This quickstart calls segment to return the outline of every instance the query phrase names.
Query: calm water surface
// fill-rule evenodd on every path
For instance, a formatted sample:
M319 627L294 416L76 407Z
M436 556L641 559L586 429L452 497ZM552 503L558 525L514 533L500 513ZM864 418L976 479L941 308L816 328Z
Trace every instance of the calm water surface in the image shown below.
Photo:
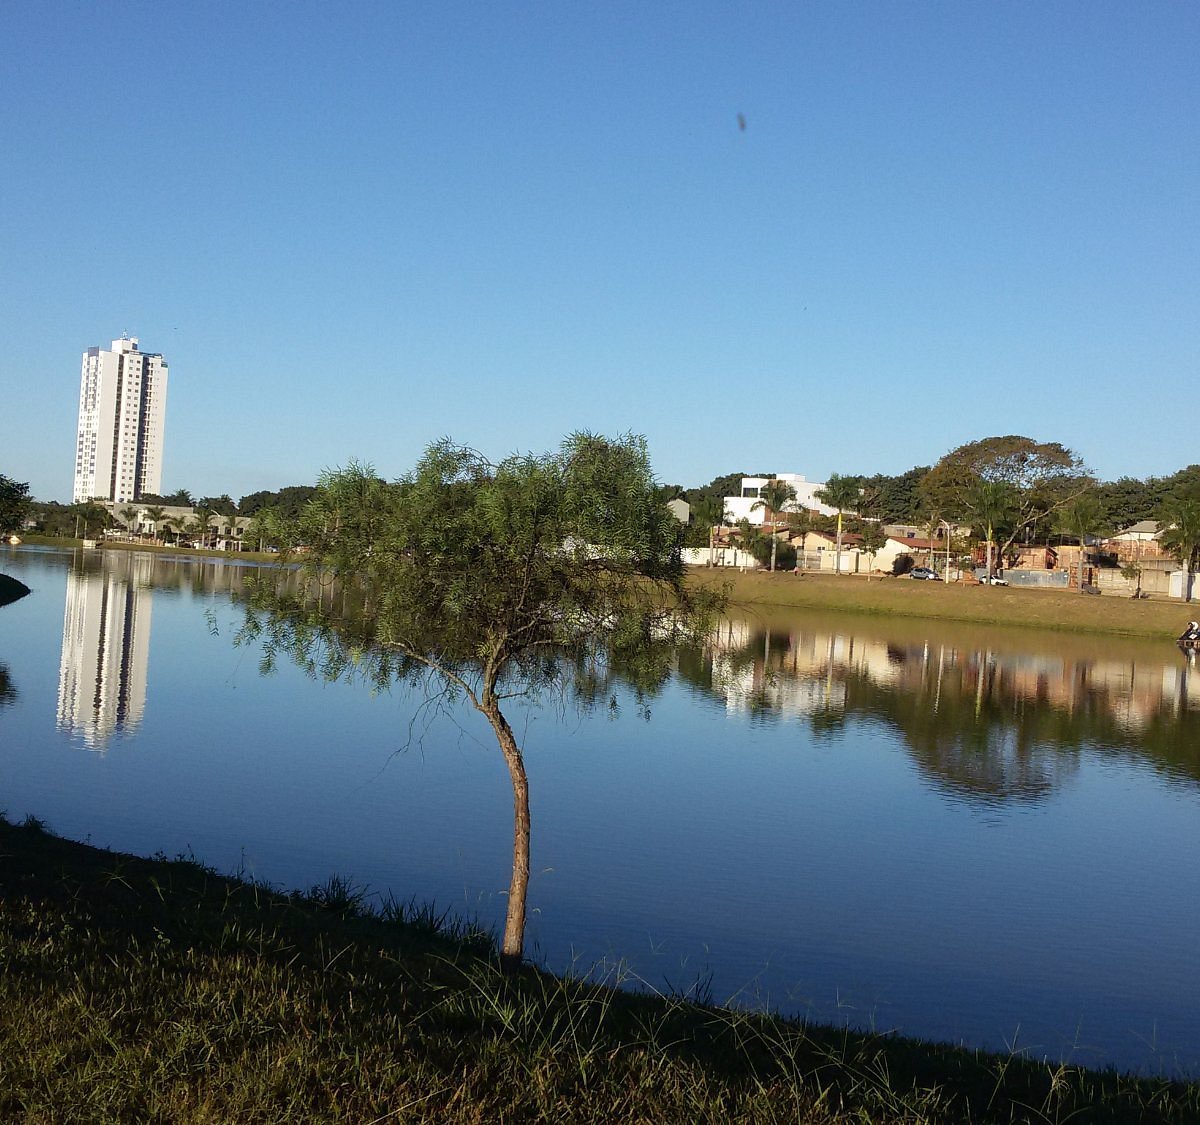
M728 620L704 650L680 652L673 677L643 709L618 687L615 710L546 704L514 715L528 757L534 831L528 948L551 968L583 971L616 963L652 989L705 989L715 1001L770 1006L817 1019L1146 1072L1200 1077L1200 671L1172 646L781 613ZM408 694L312 680L290 665L262 677L256 649L231 643L243 616L231 598L251 569L223 562L24 550L0 552L0 568L32 586L33 595L0 611L0 804L14 820L33 813L63 835L135 853L182 853L286 887L307 887L339 872L379 893L433 902L499 927L511 862L511 790L490 730L469 711L440 712Z

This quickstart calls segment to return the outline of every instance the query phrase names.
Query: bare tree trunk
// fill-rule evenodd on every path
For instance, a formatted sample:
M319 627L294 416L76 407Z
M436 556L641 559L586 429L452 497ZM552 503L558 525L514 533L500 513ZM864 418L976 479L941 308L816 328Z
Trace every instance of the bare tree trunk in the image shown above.
M507 973L515 972L522 964L530 858L530 813L528 781L522 754L511 729L493 694L485 693L482 709L494 731L509 770L514 799L514 830L512 875L508 895L506 921L501 950L501 967Z

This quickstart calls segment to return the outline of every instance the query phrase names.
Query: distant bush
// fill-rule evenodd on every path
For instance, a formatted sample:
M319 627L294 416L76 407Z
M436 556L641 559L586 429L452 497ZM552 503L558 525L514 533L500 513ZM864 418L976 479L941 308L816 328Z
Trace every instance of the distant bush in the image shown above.
M792 544L781 540L777 541L775 563L776 570L791 570L795 568L797 560L797 550ZM769 567L771 558L771 538L763 537L754 541L749 548L752 555L763 567Z

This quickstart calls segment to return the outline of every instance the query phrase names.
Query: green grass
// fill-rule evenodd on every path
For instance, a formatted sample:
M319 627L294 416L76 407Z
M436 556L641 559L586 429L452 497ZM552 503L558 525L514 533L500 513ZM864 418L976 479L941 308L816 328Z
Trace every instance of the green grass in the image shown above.
M898 1039L860 1035L623 991L528 970L509 978L500 973L490 940L429 913L390 904L368 912L362 890L336 879L304 896L282 894L217 875L193 862L136 859L61 840L35 824L0 827L0 1120L40 1122L522 1122L1193 1122L1200 1119L1200 1088L1035 1063Z
M277 553L242 551L219 551L214 549L181 547L175 544L159 544L143 541L98 540L97 550L138 551L201 558L218 558L242 561L261 561L278 562L281 557ZM61 537L29 533L22 536L22 544L54 547L66 550L82 547L83 540L71 537Z
M935 619L985 625L1019 626L1079 633L1100 633L1171 640L1182 632L1189 618L1200 615L1200 606L1162 597L1140 600L1112 595L1091 596L1075 591L977 586L917 581L905 578L847 576L733 571L692 568L687 581L696 585L727 586L734 605L791 607L825 611Z

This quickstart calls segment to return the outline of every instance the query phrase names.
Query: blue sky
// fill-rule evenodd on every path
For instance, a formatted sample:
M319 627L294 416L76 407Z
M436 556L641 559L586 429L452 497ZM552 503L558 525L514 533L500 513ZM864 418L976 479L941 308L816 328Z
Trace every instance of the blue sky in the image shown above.
M1163 475L1200 459L1200 236L1200 6L1193 3L829 3L151 3L12 3L1 6L0 130L6 155L0 185L0 319L6 424L0 468L46 499L69 499L81 352L129 332L171 365L163 488L233 495L307 481L355 456L392 478L410 467L428 442L447 434L492 456L552 448L572 429L646 434L660 479L694 486L728 471L901 472L979 437L1015 432L1070 445L1103 477Z

